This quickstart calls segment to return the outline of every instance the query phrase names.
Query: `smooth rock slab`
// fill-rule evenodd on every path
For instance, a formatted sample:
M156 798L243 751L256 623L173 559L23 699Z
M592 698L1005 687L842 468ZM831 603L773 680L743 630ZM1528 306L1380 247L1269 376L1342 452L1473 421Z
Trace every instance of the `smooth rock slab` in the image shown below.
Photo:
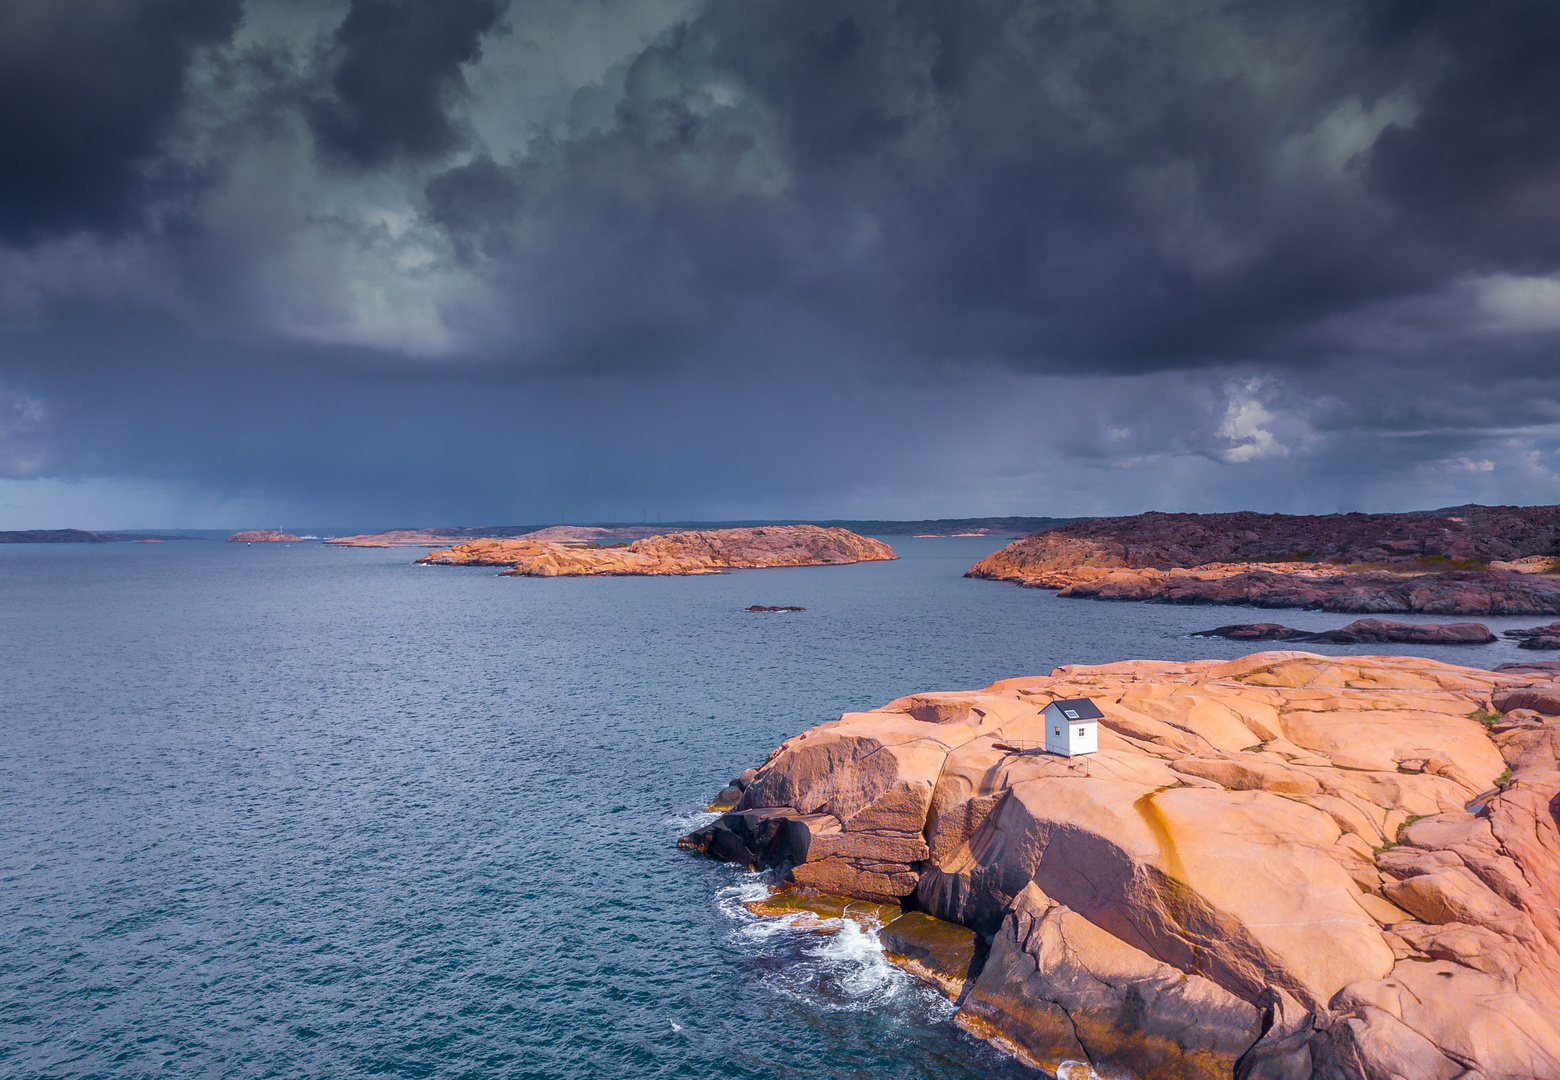
M883 927L878 935L886 956L890 961L936 987L952 1001L961 1002L983 967L988 953L987 944L980 936L966 928L920 912L906 912Z

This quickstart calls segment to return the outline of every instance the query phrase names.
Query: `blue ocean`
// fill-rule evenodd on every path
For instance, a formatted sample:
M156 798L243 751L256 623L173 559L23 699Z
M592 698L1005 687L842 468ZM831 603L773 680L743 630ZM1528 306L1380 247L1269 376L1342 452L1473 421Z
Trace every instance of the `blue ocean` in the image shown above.
M1186 635L1224 622L1280 621L1317 630L1350 621L1338 615L1075 601L960 575L1002 539L887 539L903 557L895 563L741 572L703 578L510 579L484 568L415 567L416 550L335 549L316 544L0 545L0 1075L19 1078L200 1077L614 1078L955 1080L1033 1076L952 1026L950 1006L884 962L871 937L851 929L826 937L748 915L740 901L764 893L759 876L676 851L676 837L710 818L700 808L730 778L802 728L918 690L967 688L1077 662L1245 655L1252 646ZM1414 652L1485 667L1527 656L1506 643L1482 648L1314 647L1325 652ZM805 606L803 613L746 614L750 604ZM1544 620L1488 620L1496 630Z

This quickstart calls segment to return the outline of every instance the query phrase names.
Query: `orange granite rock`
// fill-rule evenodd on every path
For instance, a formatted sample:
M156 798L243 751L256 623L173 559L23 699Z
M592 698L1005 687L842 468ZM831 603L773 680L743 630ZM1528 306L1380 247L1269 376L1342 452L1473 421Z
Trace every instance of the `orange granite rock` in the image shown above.
M966 575L1056 590L1064 597L1194 604L1237 604L1273 608L1317 608L1336 612L1458 614L1560 614L1560 582L1551 553L1560 539L1560 507L1471 507L1428 514L1357 514L1314 516L1231 514L1150 514L1072 523L1015 542L976 563Z
M1048 1072L1117 1077L1560 1077L1560 721L1524 707L1501 720L1491 708L1557 692L1552 670L1493 672L1398 656L1327 658L1299 652L1265 652L1234 661L1136 662L1060 668L1049 676L1004 680L979 691L915 695L805 731L782 745L748 781L735 809L682 845L756 866L773 866L796 884L909 908L972 930L992 945L983 967L961 983L960 1025ZM1017 747L1043 746L1047 702L1089 696L1102 711L1099 752L1069 759Z
M298 536L283 532L271 530L249 530L235 533L227 537L227 542L242 542L246 543L261 542L296 542L300 540Z
M435 551L417 561L424 564L506 566L508 575L543 577L563 576L686 575L717 573L730 569L841 564L898 558L887 544L842 529L803 525L791 525L673 533L651 537L616 546L587 546L533 540L528 537L471 540L444 551Z

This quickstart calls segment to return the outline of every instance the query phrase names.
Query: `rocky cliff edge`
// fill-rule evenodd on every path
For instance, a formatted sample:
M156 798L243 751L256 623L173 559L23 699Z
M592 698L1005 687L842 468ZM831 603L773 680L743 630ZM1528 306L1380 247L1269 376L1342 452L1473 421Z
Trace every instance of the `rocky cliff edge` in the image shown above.
M802 732L728 789L737 806L680 845L757 867L776 866L791 888L900 904L915 911L884 929L888 953L959 1000L959 1025L1051 1074L1129 1078L1560 1078L1560 684L1549 666L1499 673L1410 658L1327 658L1299 652L1265 652L1234 661L1066 666L1048 676L1000 681L981 691L918 694ZM1051 699L1091 697L1103 712L1098 753L1070 759L1044 754L1042 709Z

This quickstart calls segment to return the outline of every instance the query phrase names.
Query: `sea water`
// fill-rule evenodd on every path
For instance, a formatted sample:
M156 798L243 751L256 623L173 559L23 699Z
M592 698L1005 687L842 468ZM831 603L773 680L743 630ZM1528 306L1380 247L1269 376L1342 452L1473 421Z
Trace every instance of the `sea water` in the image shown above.
M486 568L415 567L416 551L201 542L0 547L0 1074L9 1077L624 1077L949 1080L1033 1075L956 1030L948 1003L885 963L872 935L850 926L832 937L749 915L740 901L764 894L760 876L675 850L676 837L710 818L700 809L727 780L805 727L918 690L970 688L1071 663L1242 655L1260 646L1186 636L1219 623L1275 619L1314 630L1344 624L1339 615L1076 601L961 575L1001 540L888 538L904 558L893 563L743 572L696 578L515 579ZM1310 646L1322 652L1420 653L1483 666L1530 656L1507 644L1478 648ZM748 605L803 605L805 613L746 614ZM1500 619L1496 630L1544 620Z

